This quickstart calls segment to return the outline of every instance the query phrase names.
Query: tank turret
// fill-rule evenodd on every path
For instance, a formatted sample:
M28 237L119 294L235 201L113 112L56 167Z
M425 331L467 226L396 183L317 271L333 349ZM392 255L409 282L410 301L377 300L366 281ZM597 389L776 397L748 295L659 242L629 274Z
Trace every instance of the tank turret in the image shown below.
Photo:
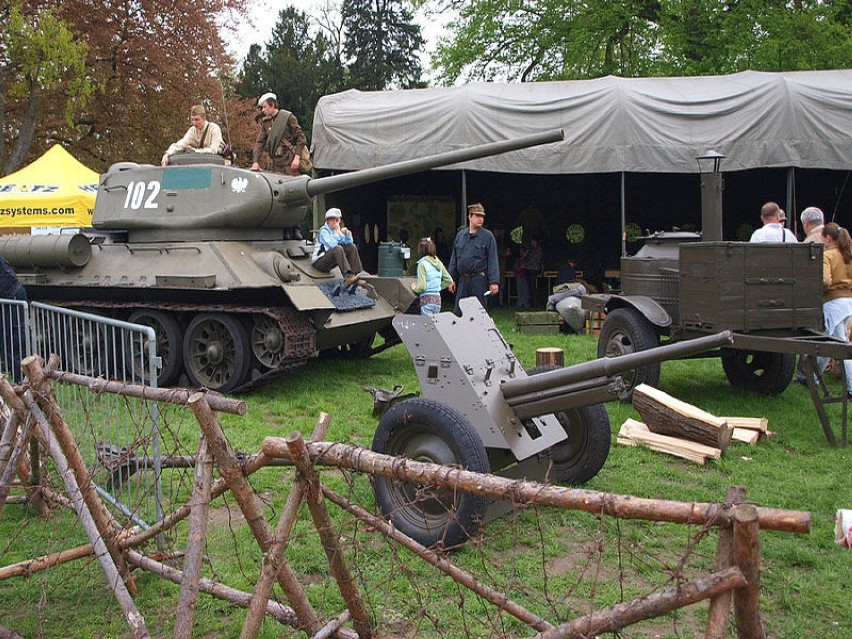
M321 178L297 177L214 164L194 164L164 167L121 163L101 177L93 218L93 228L104 230L126 230L130 241L244 239L282 239L282 231L299 225L313 196L347 189L429 169L561 140L563 136L561 129L522 138L492 143L364 170Z
M323 272L311 266L312 246L297 230L314 196L434 168L564 139L561 129L345 174L317 178L287 176L224 165L218 156L187 155L179 165L163 167L123 162L114 165L100 177L91 234L72 236L16 236L0 243L0 252L15 266L31 300L91 310L120 319L154 327L163 365L157 380L162 387L180 382L225 392L244 390L301 365L320 352L333 351L348 356L366 356L399 341L390 321L411 307L416 298L409 285L412 279L362 275L362 283L343 290L340 271ZM377 334L385 340L380 346L373 347Z

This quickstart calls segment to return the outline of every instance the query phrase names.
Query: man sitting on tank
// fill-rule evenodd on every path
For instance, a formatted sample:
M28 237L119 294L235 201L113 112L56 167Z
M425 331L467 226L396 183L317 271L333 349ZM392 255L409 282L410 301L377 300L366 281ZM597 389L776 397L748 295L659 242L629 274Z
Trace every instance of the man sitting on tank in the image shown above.
M358 250L353 241L351 233L348 229L342 226L342 214L340 208L330 208L325 215L325 224L320 228L312 259L313 266L322 271L330 272L336 265L344 276L344 286L349 286L356 282L358 274L363 270Z
M182 138L168 147L161 160L161 166L168 166L171 156L180 153L203 153L218 154L223 150L224 140L220 127L216 123L208 122L205 107L201 105L196 105L191 108L191 114L190 118L192 125Z

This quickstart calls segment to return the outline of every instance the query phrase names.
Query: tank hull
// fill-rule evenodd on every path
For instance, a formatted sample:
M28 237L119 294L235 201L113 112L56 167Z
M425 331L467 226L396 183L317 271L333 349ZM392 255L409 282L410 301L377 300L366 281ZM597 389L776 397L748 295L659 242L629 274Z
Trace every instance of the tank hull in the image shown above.
M303 240L281 240L193 242L142 242L110 241L88 244L91 255L72 264L65 254L71 245L79 249L79 240L57 244L56 238L20 236L21 240L0 253L9 253L30 300L90 311L127 321L135 321L153 326L164 358L162 385L177 384L212 388L224 392L242 392L302 365L322 352L358 358L372 354L375 335L382 334L388 343L397 339L390 325L394 316L411 308L417 298L410 288L411 278L384 278L365 275L360 285L342 290L342 276L336 268L328 274L310 266L313 245Z

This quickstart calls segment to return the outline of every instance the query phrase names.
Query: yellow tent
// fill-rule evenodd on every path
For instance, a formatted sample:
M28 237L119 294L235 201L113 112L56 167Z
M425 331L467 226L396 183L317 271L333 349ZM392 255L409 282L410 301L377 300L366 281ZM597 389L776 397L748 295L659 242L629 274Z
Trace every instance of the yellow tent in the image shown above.
M0 227L58 226L91 227L99 174L78 161L61 146L55 144L43 155L27 167L0 179Z

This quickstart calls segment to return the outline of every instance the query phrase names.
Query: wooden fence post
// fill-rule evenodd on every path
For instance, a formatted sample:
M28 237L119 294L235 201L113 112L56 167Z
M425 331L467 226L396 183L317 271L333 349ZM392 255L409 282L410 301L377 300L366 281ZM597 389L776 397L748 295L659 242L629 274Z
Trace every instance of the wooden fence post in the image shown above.
M303 481L306 499L314 524L319 534L323 548L327 556L330 568L349 611L356 631L361 639L369 639L372 635L372 627L367 609L364 605L359 591L346 562L336 531L325 504L321 491L319 476L314 467L300 432L293 432L287 439L287 444Z
M264 554L259 577L254 589L252 600L241 633L241 639L253 639L258 634L275 579L281 567L283 557L289 542L291 532L304 496L304 482L296 480L293 484L273 535L269 548ZM317 421L311 438L318 441L326 436L331 420L327 413L321 413Z
M734 607L735 623L739 639L765 639L765 631L762 623L759 603L760 589L760 552L759 527L757 510L753 505L741 504L736 507L733 517L733 555L735 564L739 567L747 581L747 585L734 590Z
M727 639L729 632L731 595L728 590L710 600L706 630L705 639ZM732 526L720 527L715 559L715 567L718 571L733 565L733 535ZM746 490L744 486L729 486L726 495L726 503L733 506L745 502Z
M174 639L191 639L198 596L205 540L207 535L210 500L210 491L212 479L212 458L208 450L205 436L200 433L196 456L195 476L184 566L175 624Z
M273 532L264 515L262 505L243 472L219 423L218 416L210 407L206 400L204 393L196 392L189 397L187 404L192 410L206 438L220 474L227 483L261 549L264 553L268 551L273 538ZM279 581L300 622L300 628L312 635L319 631L323 625L309 601L303 588L286 558L282 558L282 563L278 576Z
M73 470L79 489L93 520L105 542L107 548L131 595L135 596L137 592L135 582L116 542L119 526L96 492L95 486L70 430L63 417L62 412L43 373L43 360L38 356L30 355L20 363L27 376L34 402L44 413L49 423L49 428L55 436L69 467ZM33 406L27 402L31 412Z

